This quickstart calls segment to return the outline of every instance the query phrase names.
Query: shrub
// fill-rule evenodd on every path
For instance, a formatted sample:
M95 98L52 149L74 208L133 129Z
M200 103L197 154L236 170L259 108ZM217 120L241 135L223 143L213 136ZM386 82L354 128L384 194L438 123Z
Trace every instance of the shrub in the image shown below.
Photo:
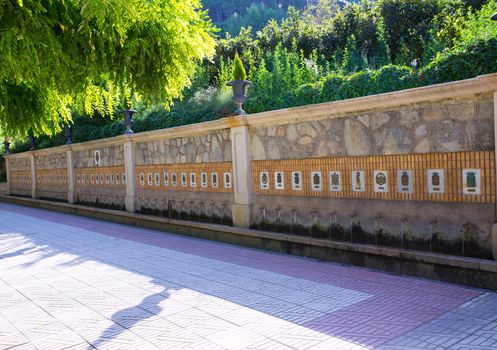
M321 92L320 91L322 101L334 101L339 99L338 92L340 88L344 81L344 77L340 75L334 74L330 74L324 81L322 85Z
M421 72L421 77L424 81L424 84L433 84L472 78L481 75L497 72L497 38L492 38L487 40L479 41L464 47L459 47L443 53L427 65Z
M236 52L234 59L233 76L234 80L245 80L247 76L245 68L241 59L238 54L238 52Z
M373 77L374 94L394 91L412 88L420 85L419 76L410 68L405 66L387 65L374 72Z
M344 82L340 87L338 91L338 99L347 99L370 95L375 93L374 87L373 76L370 71L361 71L351 75L346 78Z

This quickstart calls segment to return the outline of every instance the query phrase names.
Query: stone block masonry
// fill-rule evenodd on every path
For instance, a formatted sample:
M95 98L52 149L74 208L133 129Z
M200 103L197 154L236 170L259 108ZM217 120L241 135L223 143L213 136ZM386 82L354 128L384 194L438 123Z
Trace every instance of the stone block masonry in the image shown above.
M436 252L482 258L497 257L496 211L495 96L497 89L497 73L462 81L355 99L222 119L215 121L23 153L7 156L8 190L10 195L40 198L155 215L171 218L225 224L333 240Z

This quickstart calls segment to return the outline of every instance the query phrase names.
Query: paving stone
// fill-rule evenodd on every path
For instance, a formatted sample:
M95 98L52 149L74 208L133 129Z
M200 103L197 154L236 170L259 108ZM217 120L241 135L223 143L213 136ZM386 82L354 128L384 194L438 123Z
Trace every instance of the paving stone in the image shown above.
M423 280L239 247L72 216L0 203L0 349L267 349L497 349L497 293Z

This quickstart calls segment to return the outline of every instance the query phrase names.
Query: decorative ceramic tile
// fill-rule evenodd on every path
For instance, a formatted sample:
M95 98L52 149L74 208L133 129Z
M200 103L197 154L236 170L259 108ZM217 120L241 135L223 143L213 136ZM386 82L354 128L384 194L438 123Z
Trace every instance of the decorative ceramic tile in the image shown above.
M213 188L217 188L219 187L218 174L218 173L213 172L215 173L211 173L211 180L212 186Z
M388 192L388 172L383 170L376 170L378 171L374 171L374 179L373 177L374 183L374 191L377 192Z
M196 174L194 173L190 173L190 186L192 187L196 187Z
M202 172L201 175L201 187L203 188L207 188L208 186L208 174L204 172Z
M163 175L164 186L169 186L169 174L166 172L164 172Z
M340 192L341 190L342 184L341 173L338 171L330 171L329 173L330 187L330 191L335 192Z
M95 150L94 153L94 164L98 166L101 164L101 159L100 152L99 150Z
M186 187L187 185L187 177L186 173L181 173L181 185L182 187Z
M353 192L364 192L365 190L365 172L363 171L352 171L352 188Z
M143 186L145 185L145 177L144 173L140 173L140 185Z
M274 176L275 178L275 189L280 190L284 190L284 173L282 172L275 172Z
M292 172L292 189L295 190L302 190L302 172Z
M110 183L113 184L114 184L115 181L114 174L111 174L110 177Z
M171 175L172 181L172 186L175 187L177 186L177 175L176 173L172 173L172 177Z
M428 185L428 192L431 193L444 193L444 184L445 180L444 175L444 170L442 169L429 169L428 171L427 169Z
M121 181L120 180L120 174L116 173L118 174L115 174L116 180L116 184L118 184L119 185Z
M122 175L122 184L125 185L126 183L126 175L124 172Z
M160 175L159 173L156 173L154 174L155 186L160 186Z
M314 171L312 172L311 173L311 189L314 191L322 191L322 175L320 171Z
M463 183L463 194L481 194L481 169L463 169L462 173Z
M397 173L397 189L399 193L412 193L413 185L413 174L412 170L398 170Z
M232 173L226 172L224 174L224 187L226 188L230 188L232 187L231 174Z
M267 172L261 172L260 175L260 188L263 189L269 189L269 173Z

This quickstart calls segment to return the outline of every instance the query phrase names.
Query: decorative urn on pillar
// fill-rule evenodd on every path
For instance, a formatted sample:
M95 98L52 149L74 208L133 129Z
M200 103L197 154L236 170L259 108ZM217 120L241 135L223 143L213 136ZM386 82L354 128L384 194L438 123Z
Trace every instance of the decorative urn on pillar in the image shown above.
M29 136L28 134L28 141L30 145L30 150L35 150L36 146L36 139L34 135L30 134Z
M124 134L133 134L133 130L132 132L131 126L133 123L133 122L132 118L134 113L136 113L136 110L129 109L127 110L123 110L124 118L124 120L123 124L126 128Z
M64 128L64 133L66 140L66 144L69 145L73 143L73 129L71 126L67 125L65 125Z
M5 137L4 140L3 145L4 143L4 149L5 155L9 155L10 153L10 141L8 137Z
M246 115L247 113L243 110L242 106L245 102L247 98L246 95L246 88L252 84L250 81L246 80L247 75L245 69L241 60L237 52L235 55L234 61L233 76L234 80L227 83L227 85L233 87L233 101L237 107L235 111L235 115Z

